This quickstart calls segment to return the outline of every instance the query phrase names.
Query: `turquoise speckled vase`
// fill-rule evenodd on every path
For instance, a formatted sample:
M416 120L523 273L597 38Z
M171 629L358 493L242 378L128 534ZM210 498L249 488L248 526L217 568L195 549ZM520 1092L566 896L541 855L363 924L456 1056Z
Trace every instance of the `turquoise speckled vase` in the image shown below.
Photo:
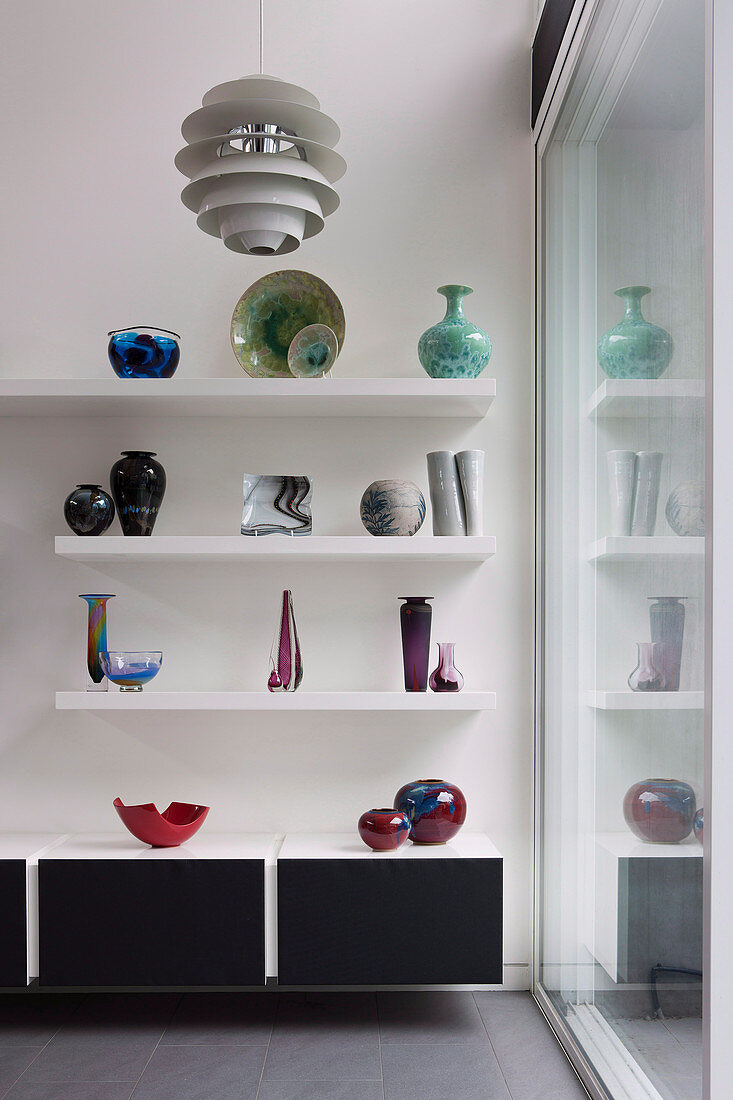
M418 355L422 365L430 377L459 379L476 378L486 366L491 356L492 344L488 334L466 319L463 310L463 298L472 292L472 288L460 285L448 285L438 288L438 293L444 295L448 303L444 319L423 333L418 344Z
M670 362L673 351L673 342L670 334L660 327L648 322L641 313L641 299L652 290L646 286L631 286L617 289L614 293L625 301L624 319L600 338L597 349L600 365L609 377L621 379L657 379L663 374Z

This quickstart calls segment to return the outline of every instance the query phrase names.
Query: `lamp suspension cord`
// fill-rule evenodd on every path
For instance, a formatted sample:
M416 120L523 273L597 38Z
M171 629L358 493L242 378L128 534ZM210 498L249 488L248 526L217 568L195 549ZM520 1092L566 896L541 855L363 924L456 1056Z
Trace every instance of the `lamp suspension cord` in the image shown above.
M259 71L261 76L264 71L263 65L264 45L264 0L259 0Z

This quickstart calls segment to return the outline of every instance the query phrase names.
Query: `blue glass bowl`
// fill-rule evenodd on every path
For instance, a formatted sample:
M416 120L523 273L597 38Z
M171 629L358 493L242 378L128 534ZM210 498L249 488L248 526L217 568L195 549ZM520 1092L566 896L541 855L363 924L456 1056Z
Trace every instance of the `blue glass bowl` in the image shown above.
M161 651L139 652L113 651L104 651L99 654L100 663L103 670L108 679L119 686L121 691L140 691L158 672L162 664L163 655Z
M143 326L109 332L108 356L115 373L121 378L170 378L174 373L180 360L179 335L166 330Z

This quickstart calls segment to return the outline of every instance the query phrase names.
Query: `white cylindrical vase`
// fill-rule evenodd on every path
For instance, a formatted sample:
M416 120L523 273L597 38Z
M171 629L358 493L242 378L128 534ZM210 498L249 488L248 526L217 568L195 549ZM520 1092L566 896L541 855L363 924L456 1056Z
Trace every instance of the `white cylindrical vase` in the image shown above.
M466 534L470 536L479 536L483 534L483 487L485 451L473 449L458 452L455 457L464 502L466 525Z
M643 451L636 454L635 486L631 528L631 534L637 536L652 536L655 530L660 481L661 465L663 456L662 452Z
M427 463L432 512L433 534L437 536L466 535L466 522L463 495L459 482L455 453L446 450L427 453Z
M632 451L620 450L607 451L607 463L611 521L611 536L627 536L631 534L631 528L636 460L636 453Z

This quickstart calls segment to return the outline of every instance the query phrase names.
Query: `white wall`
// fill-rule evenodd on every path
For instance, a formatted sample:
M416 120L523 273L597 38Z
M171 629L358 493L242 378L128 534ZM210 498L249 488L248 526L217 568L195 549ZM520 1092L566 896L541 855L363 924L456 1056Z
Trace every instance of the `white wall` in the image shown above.
M200 232L177 196L184 182L173 166L181 122L211 85L257 69L257 0L63 0L31 0L4 8L0 64L7 106L2 118L4 269L0 370L6 376L107 377L106 330L143 321L182 333L181 376L239 376L228 338L230 313L243 290L265 272L292 265L317 273L336 289L346 310L347 336L337 375L421 377L416 340L442 313L435 287L454 280L476 287L466 312L492 335L499 397L483 425L464 421L3 420L0 471L4 543L2 661L4 723L0 735L0 829L118 829L111 801L189 799L211 804L211 830L350 830L363 808L384 803L404 780L442 773L465 788L469 803L468 829L488 831L506 858L505 959L523 965L529 958L531 784L532 450L530 335L529 48L535 0L372 0L267 0L264 70L310 88L340 125L348 172L339 187L343 204L321 235L281 263L237 256ZM169 486L157 533L235 533L241 516L241 471L305 471L315 476L315 531L359 534L358 500L371 479L410 477L427 489L426 450L478 446L487 450L486 530L498 537L498 554L485 566L129 566L93 568L54 559L52 537L65 531L61 502L77 481L105 481L121 448L156 449L168 472ZM162 648L166 658L156 688L262 688L281 588L292 587L305 661L304 689L401 688L397 596L409 591L435 594L434 638L453 638L468 688L497 690L497 713L462 717L394 715L151 715L102 717L53 711L53 691L84 686L85 606L76 593L110 590L109 641L116 648ZM514 968L507 979L522 983L527 973Z

